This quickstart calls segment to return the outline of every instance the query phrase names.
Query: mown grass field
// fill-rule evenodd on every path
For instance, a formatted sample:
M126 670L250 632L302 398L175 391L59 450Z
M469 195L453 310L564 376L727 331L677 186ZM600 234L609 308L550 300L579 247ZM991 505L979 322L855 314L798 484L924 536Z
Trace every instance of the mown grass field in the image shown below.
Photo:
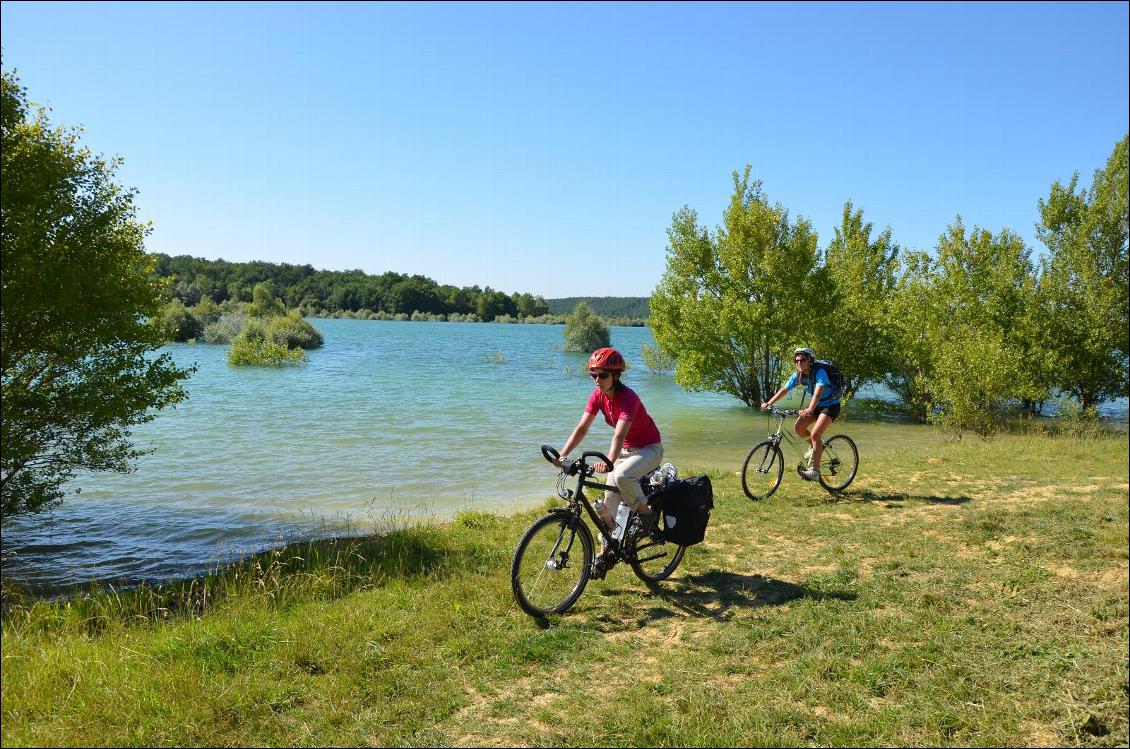
M971 440L868 458L850 491L836 498L788 473L781 490L769 500L752 504L742 493L732 465L708 469L716 487L716 508L705 544L693 548L670 582L651 590L620 565L603 581L592 582L571 613L539 624L512 602L507 571L517 538L540 511L505 518L471 511L446 525L402 529L378 540L322 542L267 553L229 572L162 590L105 594L61 604L14 604L3 617L2 745L805 746L1126 746L1128 739L1128 450L1125 436L1095 439L1006 436L987 443Z

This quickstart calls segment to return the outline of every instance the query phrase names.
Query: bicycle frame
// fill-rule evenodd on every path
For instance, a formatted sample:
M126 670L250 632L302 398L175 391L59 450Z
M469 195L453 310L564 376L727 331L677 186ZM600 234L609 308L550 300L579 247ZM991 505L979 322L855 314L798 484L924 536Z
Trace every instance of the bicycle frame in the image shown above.
M570 503L571 507L550 511L560 514L568 514L579 521L582 507L610 550L622 561L631 561L625 552L627 528L623 537L619 540L613 537L611 532L584 494L584 488L620 493L618 488L589 479L595 472L594 468L587 463L588 458L595 458L611 466L612 462L608 457L597 451L587 451L569 466L562 465L562 478L569 476L575 472L577 476L576 490L563 489L559 488L559 496ZM657 492L645 493L645 499L649 499ZM647 561L656 557L640 560L637 556L637 561ZM636 513L633 509L628 520Z
M787 410L771 409L770 413L777 418L777 427L775 433L769 434L769 439L773 441L774 446L779 448L783 438L789 444L799 452L801 441L799 437L795 438L787 431L783 430L784 421L787 416L799 415L797 410ZM805 440L803 444L809 444Z

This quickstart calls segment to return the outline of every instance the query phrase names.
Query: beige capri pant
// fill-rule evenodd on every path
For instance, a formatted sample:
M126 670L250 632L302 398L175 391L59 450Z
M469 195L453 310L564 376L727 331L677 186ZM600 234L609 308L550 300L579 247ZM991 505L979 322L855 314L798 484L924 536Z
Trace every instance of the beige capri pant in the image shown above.
M604 495L604 506L603 513L614 519L622 500L632 508L638 511L645 502L645 496L639 482L641 478L661 465L663 454L663 446L661 442L638 448L623 448L603 484L619 487L620 492L606 491Z

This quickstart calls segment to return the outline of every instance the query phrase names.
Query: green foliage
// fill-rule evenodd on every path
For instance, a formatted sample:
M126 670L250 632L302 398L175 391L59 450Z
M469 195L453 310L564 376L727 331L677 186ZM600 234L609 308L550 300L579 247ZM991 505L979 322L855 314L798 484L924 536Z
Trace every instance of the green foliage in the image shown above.
M651 327L657 344L677 357L675 380L686 389L726 392L754 407L777 389L781 362L789 359L797 338L820 330L835 301L830 275L817 265L817 237L806 218L790 223L787 211L780 204L770 205L759 180L751 183L749 165L743 175L733 172L734 191L722 225L714 234L699 226L696 212L686 207L674 214L669 236L667 268L651 300Z
M1029 309L1037 306L1034 270L1024 243L1007 229L995 235L978 227L967 233L959 217L939 239L936 261L930 271L930 295L925 301L926 320L923 332L932 349L931 371L926 380L944 414L938 420L950 431L959 433L967 428L985 437L994 432L999 422L1004 401L1016 397L1035 399L1044 397L1035 379L1033 366L1043 352L1032 332L1022 324Z
M311 323L304 319L298 310L293 310L284 315L277 315L264 322L264 332L274 342L292 349L313 349L323 346L323 337Z
M931 303L933 296L931 288L932 259L925 252L912 252L904 256L901 273L889 302L887 324L888 335L892 341L892 362L883 383L896 395L917 421L924 423L927 419L934 397L929 389L928 383L932 370L934 349L926 332L934 319Z
M565 351L590 352L602 347L610 346L610 335L608 327L600 317L596 316L584 301L579 301L566 321L564 333L564 347Z
M166 331L145 321L160 315L164 285L153 277L153 260L144 253L143 240L149 228L137 220L133 193L112 181L120 160L108 162L79 145L79 130L52 126L44 109L31 116L26 94L14 73L2 73L2 158L0 235L2 286L0 322L0 380L2 384L2 435L0 451L0 495L3 517L37 511L63 501L65 483L81 470L129 471L141 453L129 441L130 429L187 396L181 384L191 371L177 368L168 355L150 355L166 341Z
M243 326L244 318L238 315L222 315L219 319L203 326L203 337L205 342L211 344L228 344L238 335Z
M889 226L872 240L872 224L863 222L863 212L848 201L844 206L841 223L825 254L826 264L837 293L837 301L825 324L815 331L813 336L819 356L836 362L845 376L844 396L849 397L866 384L880 381L896 366L895 346L890 326L891 306L899 268L899 247L893 240Z
M388 315L388 319L411 319L412 313L446 317L457 315L466 320L471 314L488 321L503 315L527 318L548 315L549 309L544 298L526 293L507 294L488 288L441 285L426 277L388 272L378 275L368 275L359 270L343 271L316 270L311 266L257 261L243 263L156 254L156 274L173 279L173 294L190 306L207 299L217 302L251 302L255 315L270 316L270 310L260 310L254 297L254 288L261 283L268 284L266 293L279 298L284 308L300 308L306 315L355 316L364 309L368 315Z
M592 309L594 313L606 319L633 320L647 320L650 314L649 301L647 297L566 297L546 300L548 314L557 315L567 315L575 307L578 302L583 301Z
M228 363L234 366L244 365L253 366L278 366L305 362L306 358L301 348L290 348L284 343L278 343L267 330L267 324L258 318L248 318L239 334L232 340L228 353Z
M675 370L676 364L675 358L664 351L658 346L652 346L644 343L641 347L641 357L645 365L649 370L658 374L668 374Z
M204 325L184 304L180 299L174 298L163 306L159 313L150 319L150 323L160 330L167 340L182 342L202 337Z
M192 314L199 322L201 329L220 320L223 314L222 308L209 297L203 297L192 309Z
M252 302L247 306L246 311L249 316L266 319L285 314L286 310L285 305L275 294L269 283L259 283L254 286L252 294Z
M1042 285L1048 314L1054 321L1048 330L1057 359L1051 363L1056 385L1077 397L1087 411L1104 399L1126 395L1128 383L1127 359L1130 335L1128 249L1128 160L1127 137L1123 137L1116 145L1104 169L1096 170L1091 189L1076 191L1078 172L1065 187L1056 181L1047 200L1038 202L1041 220L1037 227L1038 235L1050 252L1043 265Z
M929 414L930 420L949 432L959 435L968 430L984 438L994 436L1002 425L1006 403L1017 393L1017 383L1022 381L1022 362L998 332L966 324L953 327L950 334L938 343L933 357L930 386L938 407Z

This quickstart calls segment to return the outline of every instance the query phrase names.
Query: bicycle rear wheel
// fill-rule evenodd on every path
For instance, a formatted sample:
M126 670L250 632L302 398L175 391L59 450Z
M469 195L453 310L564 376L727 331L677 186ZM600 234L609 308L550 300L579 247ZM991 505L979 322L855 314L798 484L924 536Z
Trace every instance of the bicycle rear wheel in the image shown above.
M645 532L640 529L633 534L632 547L629 551L630 555L630 564L635 575L646 583L660 582L668 578L680 564L687 548L667 541L661 537L657 540L653 539Z
M517 546L511 566L511 585L515 600L526 613L535 617L564 613L575 603L582 593L588 581L593 560L593 539L589 530L582 521L569 515L553 514L536 521L525 533Z
M770 440L764 440L753 447L744 462L741 475L743 492L753 501L767 498L776 491L782 481L784 461L781 449Z
M857 473L859 461L857 447L850 437L841 434L833 436L826 441L819 472L819 482L828 491L834 493L846 489L854 479Z

